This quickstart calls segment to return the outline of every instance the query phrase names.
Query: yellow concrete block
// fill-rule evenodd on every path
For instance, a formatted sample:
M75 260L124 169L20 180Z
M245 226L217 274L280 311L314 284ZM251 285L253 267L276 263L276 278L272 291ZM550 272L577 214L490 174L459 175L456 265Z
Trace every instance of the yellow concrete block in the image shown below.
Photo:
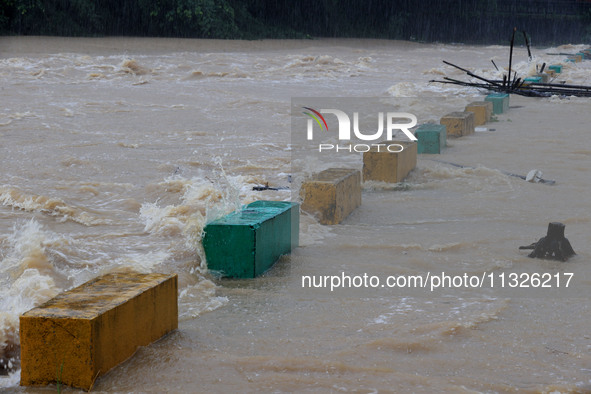
M474 116L474 112L453 112L446 115L440 119L440 124L447 126L447 136L460 137L467 135L473 134L475 125Z
M489 101L480 101L476 102L473 102L467 105L464 112L474 112L474 126L479 126L484 124L490 121L492 115L493 109L493 103Z
M363 154L363 181L380 181L390 183L397 183L403 181L410 172L416 167L417 159L417 143L408 141L388 141L380 143L383 145L388 145L393 143L401 145L404 149L399 152L390 152L382 147L372 146L371 150Z
M360 171L346 168L330 168L317 174L311 179L303 183L300 190L300 196L302 200L301 209L316 216L321 224L338 224L343 220L354 210L361 205L361 176Z
M60 294L46 303L27 312L20 317L21 367L21 385L28 386L45 385L59 381L66 385L89 390L97 377L105 374L112 368L132 356L138 347L150 344L178 326L177 275L126 273L113 273L96 278L76 288Z

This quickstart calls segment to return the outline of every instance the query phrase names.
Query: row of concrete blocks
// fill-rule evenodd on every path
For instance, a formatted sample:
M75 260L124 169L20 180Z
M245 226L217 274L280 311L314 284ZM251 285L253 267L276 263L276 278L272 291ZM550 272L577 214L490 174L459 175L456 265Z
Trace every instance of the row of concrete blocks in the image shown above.
M447 137L460 137L473 134L476 126L480 126L490 121L493 114L501 114L507 112L509 105L509 95L502 93L495 93L487 95L484 101L479 101L468 104L463 112L453 112L443 116L440 120L440 124L424 124L418 127L414 134L418 140L418 153L440 154L447 143Z
M300 197L302 201L302 210L314 215L320 224L329 225L339 224L352 212L361 205L362 200L361 173L358 169L342 168L330 168L315 175L303 183L300 189ZM376 181L390 183L397 183L403 181L416 166L417 160L417 142L404 142L398 141L403 148L400 152L390 152L373 147L370 151L363 153L363 181Z
M524 84L527 85L533 83L548 83L550 78L550 77L554 77L562 72L562 65L550 65L543 72L534 74L534 75L524 78Z
M281 255L290 253L299 243L299 204L291 202L277 201L256 201L239 210L206 225L202 242L206 257L208 269L226 277L253 278L267 271ZM318 173L303 183L300 189L301 209L315 216L320 223L325 225L338 224L361 204L361 174L359 170L344 168L333 168ZM376 144L367 152L363 154L363 179L395 183L400 182L416 167L417 157L417 142L399 141L402 150L392 152L380 147L388 144Z
M492 114L500 114L506 112L509 106L509 94L496 93L488 95L484 101L471 103L467 105L464 112L453 112L441 118L440 125L430 124L421 125L414 133L419 143L410 143L400 142L405 148L400 152L393 152L381 151L375 148L363 154L363 181L369 180L393 183L401 182L416 167L417 153L440 153L442 148L446 145L447 136L459 137L474 133L474 127L490 121ZM333 168L321 172L308 181L304 182L300 190L300 196L303 202L302 209L315 215L321 224L338 224L343 220L361 204L361 174L358 170L342 168Z
M20 319L21 365L21 385L36 386L59 382L63 384L87 390L91 389L96 379L133 355L138 347L147 345L176 329L178 325L177 275L125 273L103 275L72 290L62 293L50 301L23 314ZM299 204L285 201L256 201L239 210L207 224L202 241L209 269L225 277L253 278L267 271L282 255L288 254L299 245ZM333 169L322 172L302 187L305 210L318 213L321 223L333 224L341 221L361 203L360 171L356 170ZM404 177L416 166L416 143L406 143L403 152L392 154L388 157L367 152L368 171L378 175L388 167L395 177Z
M253 278L268 270L281 255L288 253L299 244L299 211L300 207L297 203L278 201L256 201L239 210L206 225L202 242L206 257L208 269L226 277ZM361 205L361 172L355 169L341 168L333 168L318 173L303 183L300 189L301 209L315 216L321 224L330 225L341 223L354 209ZM379 147L387 144L377 144L363 154L363 179L393 183L401 182L417 165L417 142L397 141L404 149L391 152Z
M582 50L582 51L572 55L568 56L565 60L566 62L570 62L577 63L587 59L591 59L591 48L586 48L588 49Z
M96 379L133 355L138 347L147 345L176 329L178 325L177 275L126 273L104 275L66 292L20 316L21 370L21 385L40 386L58 382L86 390L91 389ZM225 277L252 278L265 272L283 255L288 254L299 245L299 224L300 206L296 203L281 201L256 201L239 210L207 224L202 241L209 269ZM318 213L321 224L337 224L361 203L360 171L356 170L333 169L322 172L301 188L305 210ZM366 152L367 176L382 176L396 181L405 177L416 165L416 143L404 143L405 150L385 156L376 152Z
M177 275L122 273L104 275L72 290L63 293L48 302L25 313L20 318L21 368L21 385L44 385L57 382L89 391L97 378L128 358L141 346L145 346L178 327ZM287 254L299 244L299 204L280 201L256 201L239 210L207 224L202 241L209 269L225 277L253 278L267 271L281 255ZM319 173L301 186L302 208L316 215L322 224L338 224L361 204L361 175L358 170L344 169L330 169ZM417 144L401 142L404 148L401 152L382 152L372 151L364 153L364 178L390 182L400 182L416 166Z
M177 274L155 274L119 273L101 276L58 296L42 305L23 314L20 318L21 366L21 385L45 385L57 382L89 391L97 378L133 355L137 348L151 343L177 328L178 324ZM291 202L277 201L256 201L233 213L210 223L204 229L203 243L209 269L230 277L255 277L268 270L280 256L291 252L299 243L299 205ZM353 169L328 169L303 184L301 189L302 209L317 215L321 224L338 224L361 204L361 172ZM402 181L417 164L417 143L401 142L404 148L401 152L380 152L375 150L364 153L363 175L365 180L375 180L394 183ZM480 105L475 105L470 115L480 114Z
M439 125L433 124L423 124L414 132L418 143L404 142L399 142L404 148L399 152L388 152L375 147L363 154L363 180L396 183L403 181L410 172L416 167L417 159L417 153L439 153L446 144L447 136L459 137L474 133L474 128L490 121L492 114L500 114L506 112L509 106L509 94L495 93L487 96L484 101L474 102L467 105L464 112L453 112L441 118ZM361 174L358 170L343 168L333 168L321 172L302 184L300 195L303 210L314 214L321 224L338 224L361 204Z
M490 94L484 101L471 103L466 108L466 112L450 114L442 118L440 127L433 129L431 125L423 125L416 130L417 142L396 141L403 149L391 152L382 148L388 143L376 144L368 151L363 153L363 171L346 168L332 168L318 173L303 183L300 189L301 209L315 216L321 224L332 225L340 223L361 204L361 177L365 181L377 181L389 183L397 183L403 181L416 166L418 149L427 150L432 136L438 152L445 143L447 135L460 136L474 133L474 124L480 125L490 120L492 114L504 113L508 110L509 98L508 94ZM208 224L204 230L203 245L207 261L208 269L218 272L221 276L249 278L255 277L268 270L280 255L288 253L298 245L299 207L296 203L284 202L257 201L240 210Z

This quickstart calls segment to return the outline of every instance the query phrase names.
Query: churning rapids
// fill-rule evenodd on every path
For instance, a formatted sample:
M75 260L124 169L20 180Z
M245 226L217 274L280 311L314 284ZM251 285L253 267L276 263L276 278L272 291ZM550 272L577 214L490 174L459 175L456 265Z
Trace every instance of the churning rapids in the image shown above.
M219 280L208 273L199 243L204 223L257 199L290 200L298 190L252 191L255 185L289 186L291 171L291 97L407 97L405 112L415 113L421 122L434 121L483 95L478 90L427 83L444 75L461 78L464 74L441 63L446 59L489 78L502 76L490 63L506 65L509 47L424 44L380 40L222 41L168 39L0 37L0 391L44 392L46 388L19 388L18 315L61 292L108 271L178 272L180 328L97 380L96 392L467 392L591 392L590 223L591 114L589 98L511 98L511 108L482 132L450 141L442 156L423 155L403 186L365 182L362 205L339 226L321 226L309 215L301 214L301 247L281 259L265 276L253 280ZM384 288L302 289L301 276L348 275L418 275L428 272L453 274L572 273L573 289L528 289L515 293L501 289L456 288L435 296L426 290L402 292ZM549 49L534 48L535 61L528 64L525 49L517 47L514 62L519 75L535 72L535 63L565 64L558 81L591 86L591 61L573 64L545 52L575 52L584 46L567 45ZM561 221L577 254L566 263L528 258L518 247L538 240L550 221ZM535 168L542 170L546 179L557 180L554 186L526 182L505 172L524 174ZM303 174L323 169L316 163L309 163ZM462 169L432 159L464 164ZM351 164L361 167L360 155Z

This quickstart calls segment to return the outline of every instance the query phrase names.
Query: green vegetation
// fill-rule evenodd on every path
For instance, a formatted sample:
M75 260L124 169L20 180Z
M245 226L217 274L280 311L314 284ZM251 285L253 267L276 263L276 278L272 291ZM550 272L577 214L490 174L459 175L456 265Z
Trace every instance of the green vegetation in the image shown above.
M252 39L265 38L344 37L368 37L425 41L499 43L507 42L514 27L527 31L534 40L534 44L562 42L582 42L591 39L591 2L587 0L472 0L452 1L430 0L299 0L48 0L0 0L0 33L24 35L102 36L111 35Z

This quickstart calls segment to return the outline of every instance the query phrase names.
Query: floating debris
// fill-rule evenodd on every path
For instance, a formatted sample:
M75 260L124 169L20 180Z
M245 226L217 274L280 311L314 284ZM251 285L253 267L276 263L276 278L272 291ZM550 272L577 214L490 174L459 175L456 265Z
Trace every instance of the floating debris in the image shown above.
M290 188L286 186L284 187L270 187L268 182L264 185L258 185L253 187L252 190L255 191L268 191L268 190L272 191L285 190L289 190Z
M525 179L527 182L538 183L542 181L543 181L542 176L543 175L541 171L536 169L533 170L532 170L526 175Z
M526 176L521 175L504 171L500 171L504 174L508 176L515 177L528 181L528 182L539 183L550 185L554 185L557 181L551 180L542 179L542 171L534 169L529 172ZM429 159L429 160L449 165L460 168L476 169L477 167L458 164L451 162L441 160L433 159Z
M490 80L475 74L468 70L445 60L442 62L465 72L469 76L480 81L478 82L470 82L444 77L443 80L430 80L429 82L448 84L486 89L490 91L533 97L549 97L554 95L565 96L591 97L591 86L564 84L566 83L550 83L535 81L534 78L525 78L517 77L517 72L512 73L512 69L513 51L516 29L514 29L510 44L509 63L507 75L503 75L503 80ZM528 51L528 57L531 61L532 57L527 34L523 31ZM547 64L543 63L540 68L536 67L541 75ZM493 64L498 71L497 65L493 62Z

